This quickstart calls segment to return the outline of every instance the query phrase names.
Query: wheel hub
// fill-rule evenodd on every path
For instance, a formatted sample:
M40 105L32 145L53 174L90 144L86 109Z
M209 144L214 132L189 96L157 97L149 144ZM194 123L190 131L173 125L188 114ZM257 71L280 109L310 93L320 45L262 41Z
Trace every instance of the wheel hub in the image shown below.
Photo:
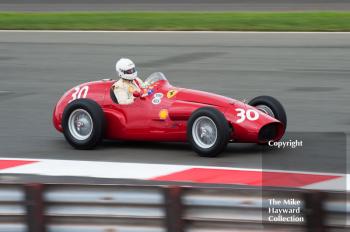
M271 108L265 105L257 105L256 108L266 114L270 116L275 118L274 112L273 112Z
M217 129L215 123L208 117L204 116L197 118L193 125L192 130L193 138L197 145L203 148L209 148L214 145L217 139Z
M85 110L81 109L76 109L78 110L73 111L70 116L68 122L69 131L75 139L81 140L85 140L86 139L91 135L93 128L93 122L91 117L89 113Z

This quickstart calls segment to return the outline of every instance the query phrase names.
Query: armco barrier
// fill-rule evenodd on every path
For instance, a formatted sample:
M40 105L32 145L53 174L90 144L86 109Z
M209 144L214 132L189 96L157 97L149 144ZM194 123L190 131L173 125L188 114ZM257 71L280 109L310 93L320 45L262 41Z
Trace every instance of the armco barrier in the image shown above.
M80 185L58 184L0 184L0 232L131 232L220 232L251 231L310 231L314 232L333 231L350 231L348 216L350 205L348 198L350 193L340 192L319 192L303 190L252 188L208 188L120 185ZM300 200L304 222L269 222L268 211L271 206L271 199L292 199L296 201Z

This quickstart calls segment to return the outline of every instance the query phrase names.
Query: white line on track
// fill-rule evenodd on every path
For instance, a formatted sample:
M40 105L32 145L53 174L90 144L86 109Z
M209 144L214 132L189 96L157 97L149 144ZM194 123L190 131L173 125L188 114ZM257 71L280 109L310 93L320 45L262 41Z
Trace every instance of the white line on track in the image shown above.
M189 165L166 164L142 163L119 162L92 161L74 160L69 160L47 159L42 159L20 158L11 158L1 157L0 160L25 160L29 161L48 162L62 162L78 164L84 164L109 165L113 164L118 165L144 165L157 166L155 165L167 167L188 168L201 168L212 169L233 170L252 171L263 172L268 172L291 173L302 174L321 175L347 176L346 175L346 174L335 173L321 172L316 172L296 170L290 171L274 169L249 168L232 167L212 166Z
M0 30L0 32L14 32L18 33L19 32L23 33L30 32L51 33L172 33L197 34L350 34L350 32L297 32L299 31L292 32L286 31L276 32L250 31L101 31L95 30L97 31L92 31L86 30L88 31L78 30Z
M218 170L233 171L245 171L256 172L254 181L258 181L262 177L263 173L271 172L284 175L292 174L296 173L301 174L334 176L337 179L324 180L316 182L303 186L298 186L301 188L331 190L350 191L350 183L349 174L325 173L297 171L291 171L264 169L255 169L227 167L185 165L165 164L134 163L90 161L66 160L45 159L5 158L0 158L0 164L2 161L6 164L9 160L20 161L37 161L33 163L27 163L6 167L0 170L0 175L13 174L29 174L51 176L66 176L85 177L106 178L127 179L150 180L160 178L178 173L184 172L195 169L203 169L211 176L213 172L217 175ZM250 184L240 180L236 183ZM188 180L191 180L190 174L188 174ZM182 180L181 178L177 180Z

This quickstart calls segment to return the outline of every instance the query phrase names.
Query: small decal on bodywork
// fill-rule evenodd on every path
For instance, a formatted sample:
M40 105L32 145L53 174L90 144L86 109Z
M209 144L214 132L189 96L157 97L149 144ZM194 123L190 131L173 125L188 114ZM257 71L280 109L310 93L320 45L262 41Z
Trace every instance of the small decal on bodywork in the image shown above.
M171 98L175 96L176 95L178 91L176 90L169 90L167 93L167 98Z

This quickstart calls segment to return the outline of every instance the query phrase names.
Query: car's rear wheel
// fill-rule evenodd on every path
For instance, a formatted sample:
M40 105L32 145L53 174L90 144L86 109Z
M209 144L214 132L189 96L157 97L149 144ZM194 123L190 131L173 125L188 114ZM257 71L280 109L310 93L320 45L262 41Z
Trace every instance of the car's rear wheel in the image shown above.
M104 129L104 114L100 106L95 102L91 100L87 99L78 99L68 104L63 113L62 122L63 132L66 139L72 146L78 149L91 149L96 147L101 141L103 137Z
M187 134L188 140L192 146L193 150L201 156L206 157L215 157L225 149L229 140L231 130L227 121L224 115L219 111L214 108L207 107L203 107L193 112L187 124Z

